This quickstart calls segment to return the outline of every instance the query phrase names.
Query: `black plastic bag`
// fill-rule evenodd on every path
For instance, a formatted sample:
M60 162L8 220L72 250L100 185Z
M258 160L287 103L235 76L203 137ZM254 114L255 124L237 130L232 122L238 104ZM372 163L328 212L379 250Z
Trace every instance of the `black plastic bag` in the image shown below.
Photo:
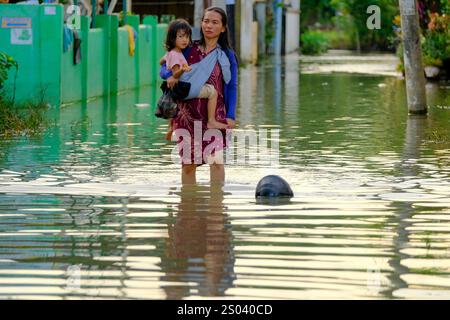
M155 115L157 117L166 119L175 118L178 112L178 108L177 104L173 98L171 94L170 90L166 90L158 101L156 110Z
M178 110L176 101L184 99L188 96L191 84L186 82L179 81L173 88L168 88L165 80L160 87L163 93L157 104L155 116L161 118L168 119L176 117Z

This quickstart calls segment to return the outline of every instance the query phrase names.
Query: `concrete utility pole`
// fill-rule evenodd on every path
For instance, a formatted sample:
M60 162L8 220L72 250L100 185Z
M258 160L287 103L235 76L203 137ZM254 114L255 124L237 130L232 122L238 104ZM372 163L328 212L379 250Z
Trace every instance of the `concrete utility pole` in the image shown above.
M282 27L283 29L282 20L283 8L280 6L283 4L283 0L275 0L274 3L274 9L275 31L275 36L273 40L274 54L274 55L279 57L281 56L282 46Z
M286 7L285 13L286 15L285 28L286 32L285 39L285 47L284 51L286 54L298 51L300 39L300 0L291 0L288 2L285 1Z
M252 50L253 36L252 32L253 16L253 0L241 0L240 33L240 58L243 63L247 63L252 62Z
M266 26L266 1L264 0L256 0L255 3L256 7L256 11L258 26L258 54L263 57L266 53L266 42L265 38L266 34L265 30Z
M404 59L406 82L408 109L410 114L423 114L427 113L425 82L424 72L422 60L422 53L420 39L419 19L416 4L416 0L400 0L401 23L404 51Z

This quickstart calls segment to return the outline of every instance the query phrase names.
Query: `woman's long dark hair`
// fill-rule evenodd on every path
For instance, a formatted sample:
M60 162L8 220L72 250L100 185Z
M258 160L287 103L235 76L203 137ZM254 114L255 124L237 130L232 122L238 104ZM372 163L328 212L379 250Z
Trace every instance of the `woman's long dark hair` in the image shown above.
M220 14L222 20L222 24L225 28L225 32L221 33L218 40L218 44L220 45L223 50L229 49L233 50L229 34L230 34L228 26L228 20L226 12L221 8L219 7L210 7L205 10L203 15L202 20L203 21L206 11L207 12L213 11ZM200 28L201 37L200 42L201 46L205 46L205 40L202 28Z

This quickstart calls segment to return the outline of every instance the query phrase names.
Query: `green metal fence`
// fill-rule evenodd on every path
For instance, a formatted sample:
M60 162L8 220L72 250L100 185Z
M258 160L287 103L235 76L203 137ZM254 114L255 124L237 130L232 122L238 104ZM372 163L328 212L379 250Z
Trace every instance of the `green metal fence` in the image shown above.
M164 53L163 43L168 24L158 24L157 16L146 16L140 25L140 16L126 15L125 24L134 28L135 46L134 56L129 53L130 38L129 31L125 26L119 27L119 18L114 15L100 15L95 17L95 25L91 29L89 17L82 16L80 26L77 32L81 41L81 62L74 65L74 56L73 43L65 53L63 47L63 5L38 5L24 6L23 5L0 5L0 50L11 56L20 64L16 82L12 73L5 84L6 94L11 94L15 88L16 101L29 101L43 98L53 105L58 105L116 93L146 85L155 85L158 78L159 60Z

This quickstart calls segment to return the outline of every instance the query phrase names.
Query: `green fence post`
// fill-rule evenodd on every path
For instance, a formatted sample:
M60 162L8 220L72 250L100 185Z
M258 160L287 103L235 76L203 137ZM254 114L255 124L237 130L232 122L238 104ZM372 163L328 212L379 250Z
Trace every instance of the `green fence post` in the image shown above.
M112 17L106 14L104 15L99 15L97 18L98 27L103 29L104 35L104 47L105 51L104 54L104 90L103 95L108 97L110 93L111 75L111 23Z
M89 37L89 17L85 16L81 16L81 41L82 39L81 46L81 52L82 74L82 101L86 101L88 97L88 81L87 77L88 69L88 55L89 45L88 41Z
M111 15L110 36L109 48L110 52L110 94L117 94L118 90L118 39L119 17L116 15Z
M152 65L151 73L152 71L151 83L152 85L156 85L157 79L159 78L158 73L159 75L159 71L155 64L158 59L157 54L158 50L157 49L157 34L158 17L155 15L144 16L143 22L144 24L152 26L151 27L151 61L151 67Z
M40 7L40 31L39 39L35 39L35 41L39 42L41 53L40 51L41 60L39 65L41 76L41 87L40 89L44 91L44 96L49 103L53 105L60 106L62 89L61 85L62 55L63 39L62 35L63 31L63 19L62 6L58 5L45 5Z
M125 17L125 24L129 25L137 32L137 36L135 40L135 50L133 58L134 59L135 71L135 82L134 87L139 87L140 85L140 67L139 69L140 64L139 59L140 61L140 54L139 29L139 23L140 17L137 15L129 15Z

